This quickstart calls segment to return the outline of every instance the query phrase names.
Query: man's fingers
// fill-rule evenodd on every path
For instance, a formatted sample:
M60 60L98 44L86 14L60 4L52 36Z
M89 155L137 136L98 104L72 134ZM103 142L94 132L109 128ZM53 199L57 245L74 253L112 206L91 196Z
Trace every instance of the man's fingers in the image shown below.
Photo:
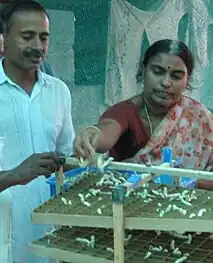
M47 168L41 167L40 168L38 172L38 175L41 176L42 175L46 177L50 177L52 173L52 171Z
M45 160L50 160L54 161L57 166L60 165L61 161L60 156L55 152L44 152L46 153L36 154L37 158L41 159L42 161Z
M56 171L54 170L57 170L58 166L52 159L41 159L39 164L40 166L41 167L47 169L52 173Z
M38 157L41 159L49 159L53 157L55 155L53 154L58 155L54 152L42 152L44 153L39 153L34 155Z

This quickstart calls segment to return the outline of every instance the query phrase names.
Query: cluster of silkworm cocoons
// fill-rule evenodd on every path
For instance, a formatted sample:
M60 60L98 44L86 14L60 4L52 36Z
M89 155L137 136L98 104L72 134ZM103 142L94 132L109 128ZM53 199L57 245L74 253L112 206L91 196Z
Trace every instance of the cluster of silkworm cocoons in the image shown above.
M149 184L145 184L141 192L136 191L131 187L126 191L125 197L129 197L131 195L135 195L139 198L143 199L143 203L150 203L158 198L159 201L156 208L156 212L158 213L160 218L164 217L168 213L173 211L177 211L181 214L191 219L193 218L202 217L208 210L204 207L200 208L200 210L195 213L189 213L190 209L186 209L193 206L193 200L197 200L196 191L191 189L190 191L186 189L181 192L173 193L168 193L167 187L162 188L164 189L149 190ZM105 192L100 189L90 189L88 193L84 195L81 193L77 194L83 206L91 207L91 204L89 200L89 197L98 195L98 201L101 201L103 195L107 195L111 196L111 188L114 186L127 183L126 179L122 176L114 176L112 172L105 172L104 170L113 160L112 156L106 160L103 154L94 155L95 160L93 161L99 169L104 174L96 184L96 188L97 187L109 186L109 191ZM81 166L86 166L92 161L86 159L80 158L79 162ZM67 200L62 196L61 200L63 204L68 205L72 205L72 200ZM100 206L96 211L99 215L103 214L103 210L106 206ZM160 202L161 198L168 201L168 205L163 207ZM179 201L181 205L177 205L176 201ZM175 204L171 202L175 200ZM145 176L148 174L142 174ZM210 197L207 198L210 199Z
M169 247L164 248L162 245L150 245L148 250L144 258L145 260L150 258L158 253L164 254L168 253L172 253L173 256L177 258L178 259L175 259L174 263L182 263L186 261L190 256L190 254L188 253L183 253L180 248L177 245L176 247L176 243L175 239L179 239L184 240L186 244L191 244L192 242L192 234L179 233L172 231L166 232L173 238L170 243ZM89 248L95 248L95 235L90 235L90 239L86 238L78 237L74 240L81 245ZM52 230L46 234L49 238L57 238L56 229L54 229ZM132 239L133 237L131 233L124 238L124 245L128 245L128 244ZM110 247L106 247L106 251L110 253L114 253L114 249ZM160 231L156 231L157 236L160 236L162 232ZM213 234L211 233L209 237L209 239L213 240ZM203 234L200 232L195 233L198 235ZM50 239L48 239L48 244L50 244Z
M188 216L188 218L202 217L206 212L208 212L206 208L200 208L200 210L196 213L189 213L188 209L193 206L193 200L197 200L196 191L197 190L191 190L183 189L182 192L172 193L168 193L168 191L167 187L162 188L164 189L151 190L151 193L148 192L148 185L147 187L145 186L143 191L141 192L137 192L136 194L138 198L142 198L145 204L146 203L151 203L154 199L158 198L159 202L157 204L156 212L158 212L160 218L164 216L166 214L173 211L177 211L181 214L185 216ZM160 204L160 200L166 200L167 202L167 206L163 208L161 202ZM177 200L180 204L181 205L177 205ZM176 201L175 204L173 204L173 201ZM210 199L209 195L207 198Z
M201 217L209 211L205 207L201 207L197 212L191 213L189 212L193 205L193 201L197 199L196 190L183 189L179 192L173 193L175 192L169 193L167 187L165 187L153 190L149 189L149 184L145 184L140 192L130 189L125 195L127 198L132 195L136 196L136 198L140 199L145 203L150 203L157 199L158 201L156 211L161 219L163 217L168 213L173 211L177 211L181 214L191 219ZM95 184L95 188L91 188L86 194L79 193L78 196L80 200L81 204L89 208L92 204L90 202L90 197L97 197L97 201L101 201L104 195L111 197L111 188L114 186L127 183L127 181L125 177L117 173L116 177L113 172L105 172L101 178ZM147 259L151 257L157 253L171 253L177 258L173 263L181 263L187 261L190 255L187 253L183 253L179 247L175 243L175 239L172 239L169 248L165 248L159 244L158 246L150 245L147 253L143 259ZM188 234L173 232L166 232L174 238L185 240L186 244L191 244L192 240L192 235ZM76 238L76 242L78 242L88 247L93 248L95 247L95 237L93 234L90 239L84 238ZM113 159L108 159L105 163L100 159L97 160L97 165L100 169L104 169ZM97 215L102 215L107 205L101 205L96 211ZM67 200L63 197L61 197L61 202L65 205L72 205L72 200ZM129 242L133 237L130 233L124 240L125 243ZM114 253L114 248L108 247L105 249L110 253ZM163 206L159 200L166 200L166 207L165 205L165 201ZM55 237L55 235L52 231L48 236ZM105 186L109 187L109 191L103 190ZM161 235L161 231L156 231L157 235ZM211 234L209 238L213 240L213 234ZM211 199L208 196L207 199Z
M188 259L189 255L190 254L186 253L183 254L181 250L177 247L176 248L175 239L173 239L170 243L170 247L168 248L164 248L161 245L157 246L150 245L149 248L149 249L144 258L147 259L151 257L152 257L152 255L160 252L167 253L172 252L172 255L176 256L174 257L179 257L173 262L177 263L181 263L184 262ZM190 234L187 235L181 234L174 232L167 232L171 235L176 238L179 238L185 240L187 244L191 244L192 240L192 235ZM159 235L161 234L161 231L156 231L158 236Z
M121 184L126 182L126 180L123 176L119 176L118 178L115 176L114 176L113 172L107 172L109 173L105 173L95 184L97 188L96 189L94 188L89 189L88 193L85 194L79 193L78 196L82 205L89 207L91 207L91 204L89 199L93 196L97 197L97 201L101 201L104 195L110 196L111 199L111 187ZM72 205L72 201L67 199L63 197L61 197L61 200L62 204L67 205ZM100 205L100 206L96 211L97 214L102 215L103 213L104 208L105 210L106 205ZM109 187L109 191L102 191L101 188L103 187L105 186Z
M147 259L153 256L154 254L159 253L167 253L172 252L172 256L173 255L178 258L173 262L176 263L182 263L186 261L190 256L190 254L188 253L183 253L179 247L175 245L175 239L172 239L170 243L170 244L169 248L165 248L162 246L161 245L157 246L150 245L148 251L145 256L144 259ZM186 241L184 242L187 244L191 244L192 242L192 234L179 233L172 231L170 231L166 233L177 239L181 239ZM156 231L156 232L158 236L161 235L161 231ZM213 239L213 234L210 234L209 239ZM200 232L195 233L198 235L203 234Z
M95 248L95 236L93 235L92 234L90 239L84 238L79 238L81 237L76 238L76 242L78 242L82 244L83 245L84 245L89 248L89 247L91 248ZM124 241L126 245L132 238L132 234L129 234L128 236L124 238ZM114 253L114 249L110 247L107 247L106 250L107 252Z
M180 192L173 193L169 193L167 187L165 187L158 189L149 190L149 184L145 184L140 192L139 191L135 191L131 188L127 191L125 195L127 198L131 195L135 195L138 198L142 199L144 203L150 203L154 200L158 199L159 201L157 204L156 211L161 219L163 217L168 213L173 211L177 211L181 214L191 219L201 217L207 212L208 212L206 208L202 207L199 211L191 213L189 212L191 207L193 206L193 200L197 200L196 190L192 190L184 189ZM114 186L128 183L125 177L121 175L115 176L112 172L108 172L103 174L103 176L95 183L96 189L91 188L86 194L79 193L78 196L83 206L91 207L91 204L89 200L90 196L98 196L97 200L101 202L103 195L107 195L111 197L111 188ZM62 203L66 205L72 205L72 200L67 200L63 197L61 197ZM105 206L103 205L96 209L97 214L102 215ZM161 205L160 200L167 200L167 207ZM105 186L109 187L109 191L103 191L101 188ZM177 200L181 204L177 206ZM175 201L175 204L172 202ZM207 198L210 199L210 197Z

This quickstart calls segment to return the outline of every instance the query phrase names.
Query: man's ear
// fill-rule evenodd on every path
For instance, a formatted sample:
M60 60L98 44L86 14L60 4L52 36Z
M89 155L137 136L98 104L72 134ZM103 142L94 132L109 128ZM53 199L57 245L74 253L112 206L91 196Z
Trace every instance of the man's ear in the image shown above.
M3 39L4 49L6 49L8 44L8 39L9 37L7 33L4 33L3 35Z
M0 34L0 50L1 56L3 54L4 50L4 41L3 34Z

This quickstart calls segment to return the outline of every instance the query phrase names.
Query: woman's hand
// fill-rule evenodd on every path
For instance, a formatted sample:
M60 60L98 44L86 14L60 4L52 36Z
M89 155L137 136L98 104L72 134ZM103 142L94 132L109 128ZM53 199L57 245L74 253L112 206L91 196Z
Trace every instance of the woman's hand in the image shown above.
M74 152L76 156L80 157L87 158L94 155L95 154L98 147L98 144L99 140L103 135L100 129L95 126L88 126L81 131L79 135L77 135L74 141Z

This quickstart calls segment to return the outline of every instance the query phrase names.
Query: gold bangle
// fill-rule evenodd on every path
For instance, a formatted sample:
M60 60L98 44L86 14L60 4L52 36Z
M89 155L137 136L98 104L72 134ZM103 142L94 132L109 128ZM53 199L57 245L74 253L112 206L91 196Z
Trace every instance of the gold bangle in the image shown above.
M96 126L94 125L90 125L88 126L87 126L84 128L85 130L91 128L96 129L94 130L98 131L101 136L104 136L103 132Z

